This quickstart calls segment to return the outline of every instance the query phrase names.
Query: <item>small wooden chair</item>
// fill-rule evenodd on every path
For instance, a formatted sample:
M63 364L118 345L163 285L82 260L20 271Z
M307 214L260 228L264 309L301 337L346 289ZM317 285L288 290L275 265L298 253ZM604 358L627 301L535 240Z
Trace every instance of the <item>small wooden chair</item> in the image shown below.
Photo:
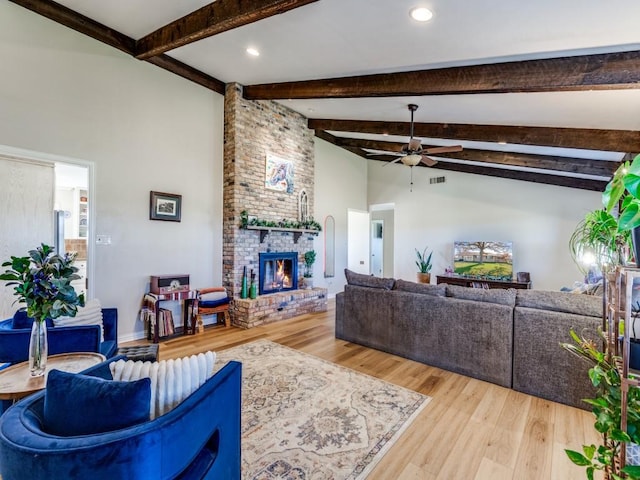
M197 290L196 298L193 303L192 316L192 324L195 328L194 333L202 333L204 330L204 325L202 320L202 316L215 314L217 323L220 323L218 315L222 313L224 316L224 323L225 327L230 327L230 316L229 312L230 300L225 287L212 287ZM225 295L218 299L208 300L202 297L208 294L218 292L224 292Z

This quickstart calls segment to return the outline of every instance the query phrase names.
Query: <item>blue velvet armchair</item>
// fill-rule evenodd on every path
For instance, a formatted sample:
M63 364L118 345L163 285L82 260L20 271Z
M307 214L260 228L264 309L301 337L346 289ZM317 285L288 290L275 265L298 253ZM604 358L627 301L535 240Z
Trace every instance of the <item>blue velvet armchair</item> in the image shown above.
M100 342L100 327L96 325L55 327L48 321L48 351L50 355L73 352L94 352L101 353L108 358L112 357L117 352L117 329L118 317L116 308L102 308L103 317L104 341ZM29 324L29 319L21 318L19 322L20 328L14 328L18 322L13 318L0 321L0 363L12 364L28 360L28 350L31 328Z
M208 380L197 390L171 411L152 420L130 427L98 434L66 437L54 436L43 431L45 391L26 398L12 406L0 419L0 474L3 480L17 480L27 478L32 480L71 479L112 480L167 479L214 479L240 480L240 465L241 363L230 362ZM115 357L82 373L111 379L108 363L122 357Z

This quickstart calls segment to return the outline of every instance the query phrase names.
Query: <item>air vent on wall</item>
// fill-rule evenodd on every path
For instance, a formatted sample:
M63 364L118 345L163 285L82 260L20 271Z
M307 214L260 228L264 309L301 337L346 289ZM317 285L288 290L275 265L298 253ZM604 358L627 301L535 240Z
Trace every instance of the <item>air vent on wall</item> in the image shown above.
M445 183L446 182L446 178L445 176L442 176L438 177L430 177L429 182L431 184Z

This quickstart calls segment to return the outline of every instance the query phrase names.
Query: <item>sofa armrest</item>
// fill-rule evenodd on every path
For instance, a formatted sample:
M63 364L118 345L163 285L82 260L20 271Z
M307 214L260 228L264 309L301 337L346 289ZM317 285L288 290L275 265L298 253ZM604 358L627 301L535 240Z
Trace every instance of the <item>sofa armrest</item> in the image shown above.
M117 345L118 333L118 317L117 308L103 308L102 311L103 317L104 339L106 341L114 341Z
M73 352L100 352L100 325L87 325L82 326L56 327L47 329L48 345L48 354L50 355ZM31 329L9 329L0 331L0 363L19 363L28 359L28 350L30 339Z

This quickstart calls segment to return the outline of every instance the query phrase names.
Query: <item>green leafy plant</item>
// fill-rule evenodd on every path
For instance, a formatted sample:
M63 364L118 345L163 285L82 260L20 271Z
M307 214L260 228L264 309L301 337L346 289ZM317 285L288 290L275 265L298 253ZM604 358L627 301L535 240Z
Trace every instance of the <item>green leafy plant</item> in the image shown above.
M430 252L427 257L427 253L428 247L424 247L426 248L421 252L417 249L415 249L417 258L416 263L420 273L428 273L431 271L432 265L431 261L433 252Z
M620 165L607 185L602 195L603 204L607 212L611 213L615 211L616 207L619 207L618 225L619 231L624 231L631 230L636 227L640 226L640 154L634 158L632 162L626 161Z
M624 265L628 259L631 241L629 231L619 231L618 222L616 218L604 209L588 212L576 227L569 241L569 246L573 260L581 271L586 274L590 266L583 263L584 256L588 253L592 255L597 266L603 273L612 270L618 265Z
M304 255L304 261L305 265L304 278L311 278L313 275L313 271L312 267L315 262L316 258L316 252L313 250L307 251Z
M249 226L273 228L299 229L310 230L314 232L320 232L322 229L321 225L312 218L301 222L284 219L276 221L261 219L256 217L250 218L247 211L243 210L240 216L241 220L240 224L240 228L246 229Z
M43 244L34 250L28 252L29 256L23 257L11 256L11 260L2 263L2 267L10 267L4 273L0 274L0 280L7 281L7 286L14 286L14 295L18 297L17 302L22 302L26 305L27 315L42 323L47 318L53 319L63 316L75 316L78 306L84 306L84 294L77 295L74 289L71 285L71 281L80 278L76 273L77 268L72 265L76 254L67 254L63 256L56 254L52 247Z
M640 443L640 388L630 386L628 394L627 431L621 430L621 399L622 385L620 375L615 365L617 358L601 351L593 340L578 336L572 329L570 333L573 343L562 343L561 346L573 354L590 363L589 376L592 383L597 390L597 397L583 400L591 406L596 419L594 427L602 436L602 445L583 445L582 452L566 449L566 453L572 462L586 468L587 479L593 480L595 471L604 471L611 480L640 479L640 466L620 466L615 461L622 444L627 442ZM604 341L604 334L600 333Z

